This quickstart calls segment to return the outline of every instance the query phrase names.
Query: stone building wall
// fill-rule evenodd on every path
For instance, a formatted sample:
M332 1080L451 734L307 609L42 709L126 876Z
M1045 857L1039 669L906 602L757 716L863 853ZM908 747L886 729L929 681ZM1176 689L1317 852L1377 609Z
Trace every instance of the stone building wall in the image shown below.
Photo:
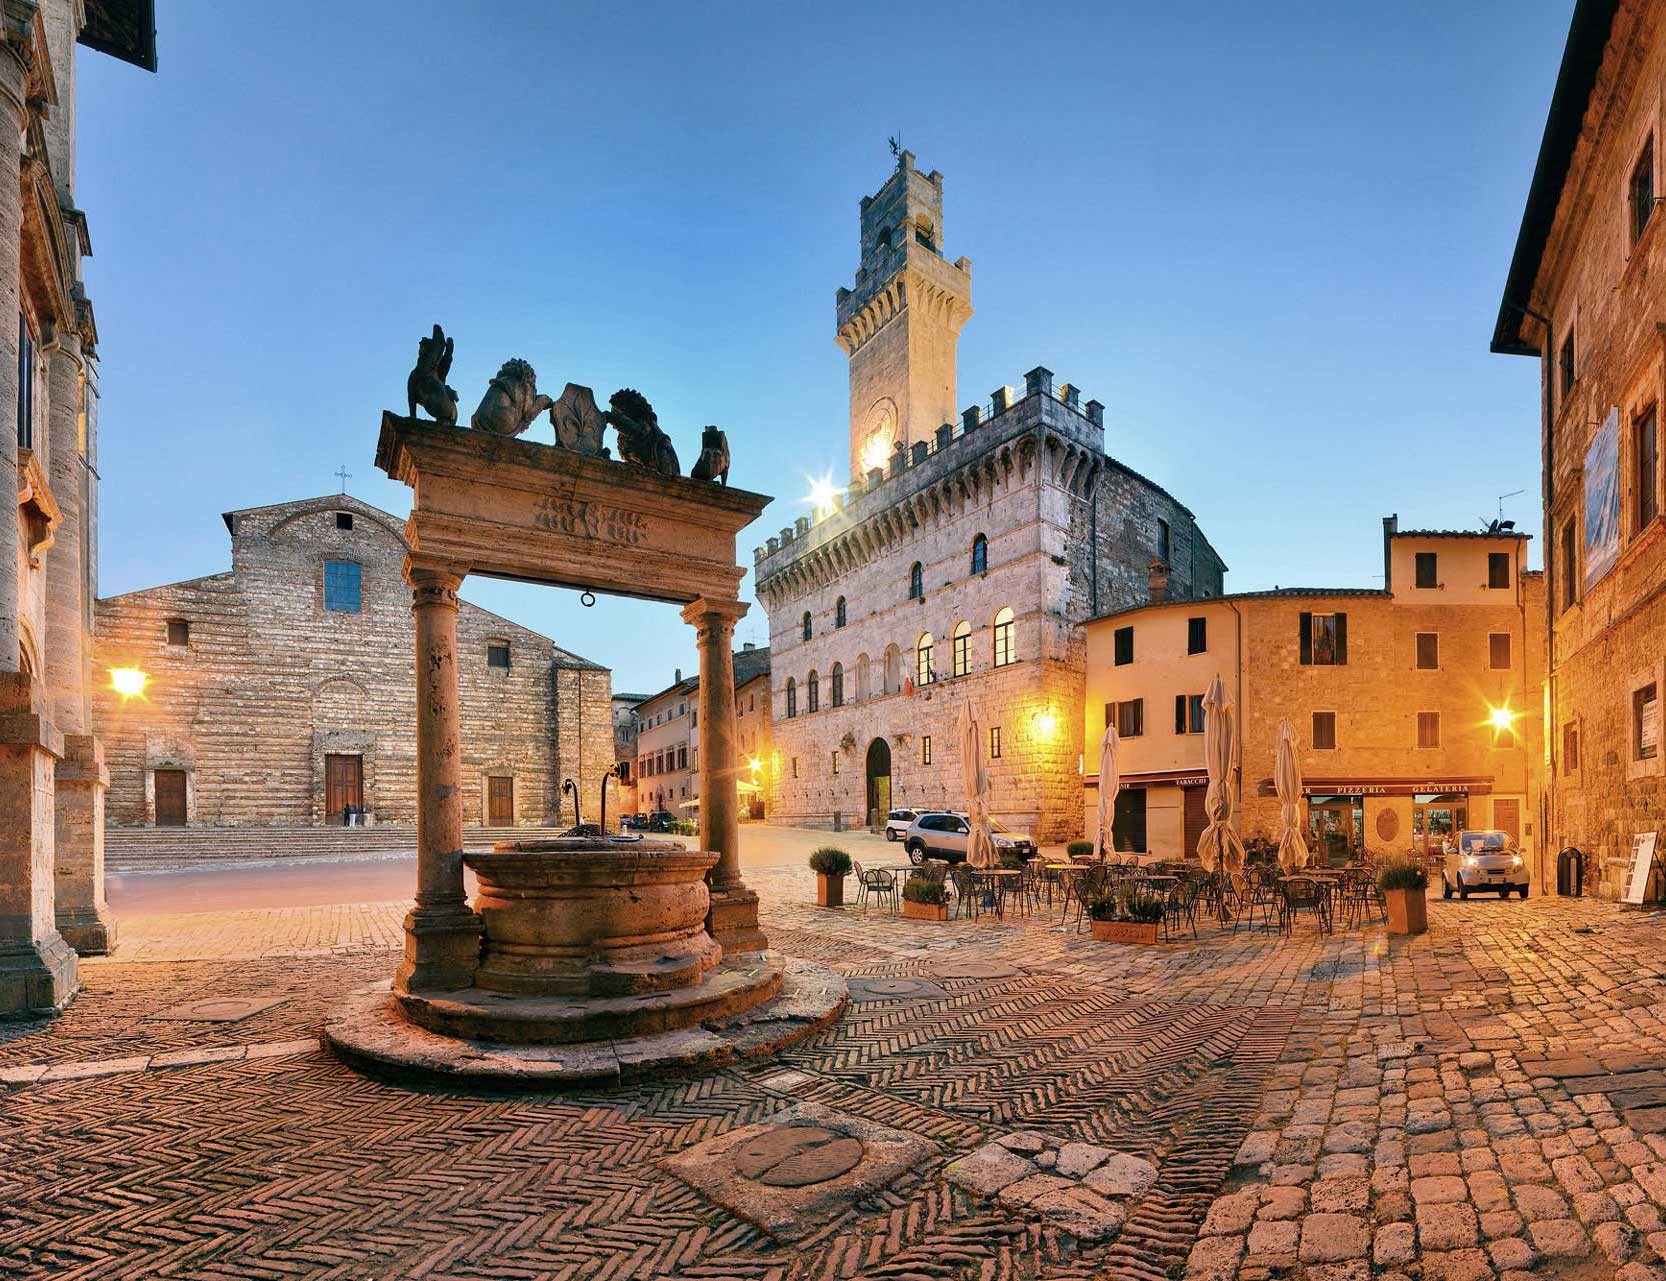
M680 808L685 801L698 795L694 726L698 716L698 678L683 678L680 672L671 686L638 705L639 808L645 813L663 809L680 818L692 816Z
M363 756L364 804L379 822L415 822L414 637L401 521L344 495L231 513L233 571L98 601L95 655L99 669L136 666L150 675L144 696L124 702L106 686L98 694L93 717L106 742L111 778L106 817L113 826L145 826L155 821L155 769L186 770L188 823L209 826L317 824L324 821L324 756L334 753ZM586 814L597 810L600 778L613 758L609 674L530 631L463 601L457 619L466 823L485 823L487 777L510 776L516 824L556 821L563 777L580 780ZM349 561L361 567L361 610L355 613L324 609L324 562ZM487 645L508 643L509 669L488 667ZM169 619L189 625L188 644L168 644ZM351 516L352 529L338 528L338 513Z

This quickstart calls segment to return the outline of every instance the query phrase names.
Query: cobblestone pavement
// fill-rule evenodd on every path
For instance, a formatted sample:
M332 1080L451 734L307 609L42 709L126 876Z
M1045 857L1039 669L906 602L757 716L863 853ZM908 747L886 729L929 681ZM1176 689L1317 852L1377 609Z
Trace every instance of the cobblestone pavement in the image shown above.
M844 1278L1358 1278L1666 1277L1666 971L1657 919L1582 900L1431 902L1431 934L1390 944L1377 924L1320 938L1308 924L1292 940L1206 931L1198 941L1144 949L1097 943L1058 927L1056 915L937 924L902 921L881 910L818 911L806 871L756 869L771 944L861 979L840 1022L779 1060L629 1092L504 1097L405 1089L356 1076L317 1047L319 1017L342 993L390 973L403 903L124 919L120 954L84 965L85 994L59 1019L0 1028L0 1275L37 1277ZM815 1212L774 1219L679 1179L715 1141L793 1109L813 1109L814 1124L748 1141L742 1152ZM924 1138L924 1149L836 1199L795 1186L847 1168L874 1127ZM238 996L280 1002L232 1023L152 1017L198 1001ZM983 1173L1009 1164L1029 1176L1010 1185ZM1117 1188L1108 1171L1156 1171Z

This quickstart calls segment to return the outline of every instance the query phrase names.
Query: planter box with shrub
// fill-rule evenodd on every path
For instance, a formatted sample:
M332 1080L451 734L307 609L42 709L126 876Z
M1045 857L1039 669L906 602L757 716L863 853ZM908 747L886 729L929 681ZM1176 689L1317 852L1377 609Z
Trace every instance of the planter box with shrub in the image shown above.
M1389 933L1420 934L1427 931L1427 872L1420 864L1407 855L1387 855L1377 862L1377 882L1385 900Z
M1089 901L1088 910L1091 933L1095 940L1137 944L1156 944L1165 909L1163 900L1149 890L1128 886L1114 893L1100 895Z
M809 866L817 875L817 902L819 906L830 908L842 907L844 879L852 869L852 861L846 852L836 848L826 847L814 851L809 858Z
M903 885L902 898L903 916L910 919L940 921L947 920L947 890L943 882L930 880L914 875Z

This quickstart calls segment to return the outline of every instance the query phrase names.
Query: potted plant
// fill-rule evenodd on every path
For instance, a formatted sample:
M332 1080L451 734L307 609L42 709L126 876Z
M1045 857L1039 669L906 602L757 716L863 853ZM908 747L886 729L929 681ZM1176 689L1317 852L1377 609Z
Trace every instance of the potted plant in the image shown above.
M1163 918L1165 907L1162 898L1151 891L1127 886L1117 895L1102 894L1089 901L1088 910L1092 935L1097 940L1129 943L1156 944L1158 940L1158 928Z
M848 854L837 848L825 847L816 850L809 857L808 864L817 877L817 901L819 906L832 908L843 907L843 881L852 869L852 861Z
M1093 841L1078 839L1069 842L1066 847L1066 854L1072 859L1093 857L1096 851L1096 846Z
M938 921L947 920L947 891L944 882L913 876L904 883L902 894L904 916L911 919Z
M1389 932L1415 934L1427 931L1426 895L1428 875L1421 860L1414 854L1390 853L1378 858L1375 863L1377 884L1383 895L1387 913Z
M1389 854L1381 857L1376 864L1377 883L1384 896L1390 933L1419 934L1427 931L1426 893L1429 876L1421 863L1406 854Z

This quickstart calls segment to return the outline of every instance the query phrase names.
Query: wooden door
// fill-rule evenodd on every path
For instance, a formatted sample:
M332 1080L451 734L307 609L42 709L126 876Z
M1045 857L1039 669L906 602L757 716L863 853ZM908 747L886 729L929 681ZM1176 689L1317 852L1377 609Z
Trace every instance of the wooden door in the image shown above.
M155 826L185 826L187 821L186 771L174 769L156 769L154 773L155 815Z
M1198 856L1198 845L1207 827L1208 820L1205 805L1207 788L1195 787L1182 788L1183 804L1183 842L1182 857L1192 858ZM1206 862L1213 867L1212 855Z
M1508 832L1519 846L1520 840L1520 803L1518 799L1494 799L1494 824L1497 829Z
M343 820L343 812L348 805L357 810L363 810L363 763L361 755L327 754L325 758L325 822L340 824Z
M511 777L501 776L488 777L488 824L492 826L514 826L513 781Z

